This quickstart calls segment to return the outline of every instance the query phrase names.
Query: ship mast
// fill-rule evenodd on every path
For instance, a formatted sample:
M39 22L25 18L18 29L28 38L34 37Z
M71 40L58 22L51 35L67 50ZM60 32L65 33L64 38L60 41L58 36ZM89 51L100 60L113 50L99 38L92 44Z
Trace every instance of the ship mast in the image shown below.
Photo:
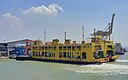
M66 31L65 34L65 38L64 38L66 41Z
M46 44L46 31L44 29L44 41Z
M82 30L83 36L83 42L84 40L84 26L82 26Z

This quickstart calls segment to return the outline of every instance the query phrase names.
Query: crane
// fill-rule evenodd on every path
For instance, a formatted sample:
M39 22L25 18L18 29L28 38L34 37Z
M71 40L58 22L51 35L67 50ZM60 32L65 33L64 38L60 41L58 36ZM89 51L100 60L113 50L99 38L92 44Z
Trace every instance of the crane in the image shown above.
M105 37L109 37L109 41L110 39L110 37L112 33L113 27L113 25L115 14L113 14L112 17L111 23L108 23L108 26L103 30L94 31L93 35L98 36L102 36L104 38Z

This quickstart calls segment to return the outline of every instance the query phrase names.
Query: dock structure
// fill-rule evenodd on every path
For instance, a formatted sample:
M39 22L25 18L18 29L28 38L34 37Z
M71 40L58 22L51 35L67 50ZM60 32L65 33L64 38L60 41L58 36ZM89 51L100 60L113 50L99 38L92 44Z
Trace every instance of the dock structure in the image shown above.
M25 55L28 52L27 49L29 44L31 44L32 43L31 40L28 39L16 40L15 41L8 41L8 42L0 43L0 58L12 58L15 59L17 55ZM26 47L27 46L27 48ZM27 44L27 45L26 45Z
M0 59L7 58L8 58L8 47L7 49L8 44L6 43L0 43Z

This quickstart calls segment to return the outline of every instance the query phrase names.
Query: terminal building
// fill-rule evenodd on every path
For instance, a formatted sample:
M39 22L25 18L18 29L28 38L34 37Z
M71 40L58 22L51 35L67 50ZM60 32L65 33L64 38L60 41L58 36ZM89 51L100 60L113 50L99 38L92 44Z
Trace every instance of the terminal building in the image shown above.
M31 43L32 45L32 40L26 39L22 39L24 40L18 40L12 41L1 43L0 44L0 58L16 58L17 55L24 55L25 54L26 46L30 45Z

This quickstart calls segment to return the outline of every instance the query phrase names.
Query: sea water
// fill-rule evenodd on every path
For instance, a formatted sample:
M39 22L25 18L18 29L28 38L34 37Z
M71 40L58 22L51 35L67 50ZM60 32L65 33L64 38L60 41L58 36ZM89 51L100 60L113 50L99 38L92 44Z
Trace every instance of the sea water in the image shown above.
M53 63L47 62L29 61L18 61L10 59L1 59L0 62L0 80L128 80L128 53L127 53L124 55L119 56L119 60L118 58L115 62L105 63L104 63L100 65L96 64L86 65L75 65L71 64Z

